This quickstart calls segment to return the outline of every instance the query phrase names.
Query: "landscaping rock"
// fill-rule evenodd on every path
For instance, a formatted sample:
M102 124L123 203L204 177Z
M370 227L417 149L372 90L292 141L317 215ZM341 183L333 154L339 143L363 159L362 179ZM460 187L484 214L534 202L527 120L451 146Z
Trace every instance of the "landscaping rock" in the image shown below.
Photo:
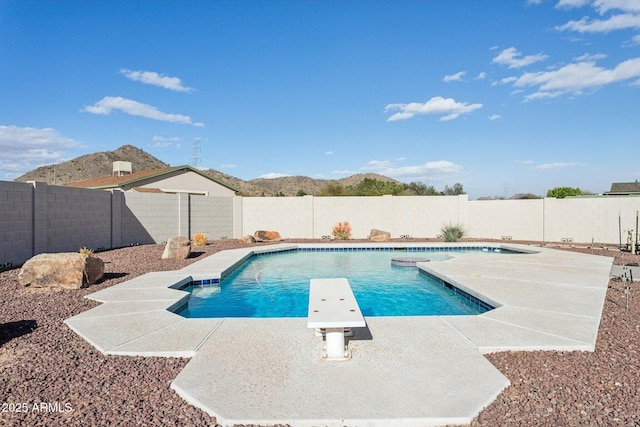
M256 242L263 242L282 241L282 239L278 231L269 231L259 230L254 233L254 237Z
M391 237L391 236L390 232L388 232L376 229L372 229L370 233L370 240L372 241L379 242L383 242L390 241Z
M181 236L172 237L168 240L162 255L162 259L187 259L191 252L191 245L190 241L187 237Z
M99 258L78 253L46 253L34 256L25 263L19 272L18 279L21 285L25 287L36 288L69 289L77 289L94 284L104 276L104 262Z
M249 244L256 243L256 239L251 235L245 235L247 236L243 236L240 240L245 243L251 243Z

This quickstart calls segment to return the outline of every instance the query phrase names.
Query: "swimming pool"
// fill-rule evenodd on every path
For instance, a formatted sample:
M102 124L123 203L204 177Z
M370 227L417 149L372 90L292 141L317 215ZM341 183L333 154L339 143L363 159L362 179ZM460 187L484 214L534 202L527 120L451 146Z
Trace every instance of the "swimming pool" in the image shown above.
M325 278L344 277L348 279L357 301L364 316L407 316L479 314L493 308L415 267L399 267L391 264L393 258L418 255L432 262L439 262L450 258L453 252L429 248L394 248L383 250L364 250L344 248L319 250L293 250L255 255L220 281L208 281L194 283L183 289L191 293L188 303L176 313L188 318L237 317L307 317L309 284L311 278ZM455 248L456 253L482 250L486 252L507 252L494 248Z

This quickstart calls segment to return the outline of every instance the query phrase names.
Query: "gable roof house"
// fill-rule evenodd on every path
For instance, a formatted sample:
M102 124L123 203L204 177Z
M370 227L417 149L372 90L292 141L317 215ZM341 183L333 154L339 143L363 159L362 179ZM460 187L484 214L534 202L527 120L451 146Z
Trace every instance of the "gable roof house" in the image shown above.
M141 171L123 175L107 176L100 177L68 184L69 187L110 190L117 189L124 191L130 191L164 193L172 194L181 193L210 196L234 196L239 190L190 166L178 166L151 170Z
M627 183L612 183L610 191L602 194L607 195L640 195L640 183L636 180L635 182Z

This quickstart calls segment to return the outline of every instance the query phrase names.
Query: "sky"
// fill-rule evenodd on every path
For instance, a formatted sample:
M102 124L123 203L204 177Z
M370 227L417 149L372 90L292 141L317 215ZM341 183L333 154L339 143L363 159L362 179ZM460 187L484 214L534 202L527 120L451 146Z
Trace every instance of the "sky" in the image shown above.
M358 173L378 173L405 182L420 182L440 190L460 182L471 199L529 193L544 196L551 187L576 187L595 194L609 191L612 182L633 182L640 178L640 0L410 0L110 1L62 1L0 0L0 180L10 181L39 166L57 164L82 155L133 145L173 166L188 165L214 169L245 180L297 175L334 180Z

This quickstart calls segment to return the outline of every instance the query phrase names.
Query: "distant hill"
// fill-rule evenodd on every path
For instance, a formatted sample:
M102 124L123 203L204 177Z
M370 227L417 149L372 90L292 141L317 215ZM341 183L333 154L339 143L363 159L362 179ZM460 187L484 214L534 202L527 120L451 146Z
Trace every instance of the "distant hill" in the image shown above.
M328 184L338 184L345 188L349 186L356 187L360 182L366 178L375 179L379 181L390 181L400 184L400 182L382 175L374 174L358 174L337 180L317 179L301 176L289 176L270 179L260 178L249 181L248 183L263 190L261 194L251 194L254 195L274 196L280 193L286 196L296 196L300 191L310 195L319 195Z
M100 152L81 156L59 164L39 167L15 179L17 182L36 181L59 185L100 177L112 174L114 161L126 161L132 163L132 172L170 167L169 165L140 149L130 145L125 145L111 152ZM260 178L248 181L237 178L209 168L203 172L240 190L243 195L250 196L274 196L280 194L287 196L296 196L300 191L310 195L317 195L329 184L338 184L345 188L349 186L355 187L366 178L399 183L399 181L377 174L357 174L338 180L318 179L302 176L289 176L271 179Z
M132 162L132 172L162 168L170 166L142 150L130 145L125 145L112 152L100 152L81 156L59 164L39 167L15 179L16 182L37 181L51 184L64 185L73 182L110 175L113 170L113 162L118 161Z

